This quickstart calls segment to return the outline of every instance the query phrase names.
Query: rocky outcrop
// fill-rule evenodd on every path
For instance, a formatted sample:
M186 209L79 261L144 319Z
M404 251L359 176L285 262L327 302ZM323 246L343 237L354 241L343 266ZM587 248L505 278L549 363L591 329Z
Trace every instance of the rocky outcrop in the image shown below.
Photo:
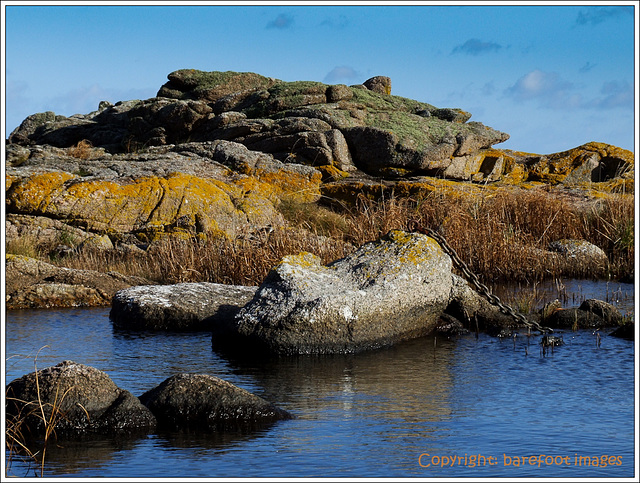
M452 286L451 261L434 240L424 235L393 231L381 239L364 245L351 255L324 266L315 255L307 253L286 257L271 271L250 302L238 312L232 328L235 336L275 353L288 354L357 352L428 334L436 326L438 318L448 304ZM221 335L214 332L214 341Z
M18 167L8 167L6 171L6 201L8 214L22 216L23 234L28 234L24 227L28 216L52 219L88 233L108 234L116 240L132 233L139 241L148 242L167 233L190 235L219 233L233 236L240 230L250 226L279 225L284 221L275 206L282 199L305 202L316 201L320 195L321 173L309 166L282 163L265 154L250 153L244 146L228 142L198 145L182 145L144 156L128 155L108 156L87 160L42 156L32 158ZM238 172L231 172L228 166L233 166Z
M458 109L440 109L428 104L391 95L391 79L377 75L359 86L329 85L309 81L286 82L249 73L217 72L182 70L168 74L169 82L159 90L157 97L142 101L129 101L116 104L102 103L97 111L68 118L49 112L30 116L9 137L9 143L23 145L48 145L67 148L86 141L111 153L138 150L142 147L220 140L238 141L254 151L273 154L278 160L320 166L335 166L344 171L352 171L357 167L373 174L381 174L386 167L422 170L439 169L455 156L462 156L508 139L508 135L476 123L467 123L470 115ZM368 146L373 143L379 147L373 160ZM24 152L15 152L19 159L25 158Z
M604 143L589 143L561 153L542 155L495 148L509 135L470 119L472 114L457 108L440 107L391 94L391 79L380 75L353 86L307 81L287 82L253 73L212 72L184 69L170 73L167 82L152 99L100 103L96 111L67 117L48 112L31 115L9 136L6 148L5 193L7 242L29 239L48 244L49 256L60 257L84 248L140 250L169 236L192 241L221 237L233 239L244 234L287 224L279 210L283 203L330 203L351 209L360 199L388 199L389 195L419 199L443 188L452 180L466 182L464 190L470 193L491 183L570 186L606 186L607 191L632 193L634 189L634 154ZM77 297L88 300L96 297L82 289ZM576 263L584 263L584 257L575 255ZM598 255L592 252L588 264Z
M159 385L140 396L140 400L156 417L160 425L171 429L226 430L251 429L280 420L293 418L290 413L245 390L219 378L204 374L178 374L167 379Z
M115 105L103 101L95 112L65 117L50 112L31 115L9 137L7 149L6 193L8 214L47 218L91 233L108 234L114 243L121 234L133 234L144 243L171 232L186 236L213 232L234 237L240 226L279 224L277 206L281 198L313 203L323 196L344 203L347 192L360 191L371 175L396 193L429 191L423 180L434 176L471 182L534 181L569 183L620 180L616 189L633 190L633 153L601 143L590 143L562 153L538 155L492 148L507 139L509 135L469 120L472 115L456 108L438 108L426 103L391 95L391 79L378 75L357 86L331 85L308 81L286 82L252 73L206 72L188 69L173 72L155 98L120 102Z
M19 419L22 432L28 431L31 435L44 434L45 430L60 432L99 432L152 430L156 425L156 418L138 399L129 392L116 386L107 374L92 367L70 361L64 361L58 365L25 375L9 383L6 389L6 409L9 421Z
M615 327L622 323L623 318L619 310L614 306L603 301L594 299L587 299L578 307L569 308L556 310L546 318L546 322L550 327L572 329L596 328Z
M6 282L6 308L12 309L92 306L102 306L109 305L115 293L123 288L151 283L141 277L125 276L116 272L103 273L89 270L81 270L62 268L28 257L12 255L7 255L5 268Z
M211 330L214 325L233 318L239 309L247 303L254 295L257 287L236 286L202 282L204 283L182 283L171 285L149 285L132 287L118 291L113 297L110 317L116 326L127 329L146 330Z

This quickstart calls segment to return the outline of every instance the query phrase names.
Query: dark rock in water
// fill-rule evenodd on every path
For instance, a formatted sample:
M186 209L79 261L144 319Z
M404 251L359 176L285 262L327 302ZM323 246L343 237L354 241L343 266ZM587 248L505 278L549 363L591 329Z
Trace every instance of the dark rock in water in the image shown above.
M619 324L622 319L622 316L617 308L603 301L595 299L586 300L577 308L560 309L556 310L545 319L545 324L551 327L578 329L579 328L599 328L615 326Z
M586 299L579 307L579 309L593 313L599 316L610 326L619 325L623 318L618 308L604 301L596 299Z
M434 330L435 334L449 337L468 333L470 331L465 328L462 322L454 317L444 312L440 317L437 325Z
M117 292L113 297L110 317L116 326L126 329L147 330L211 330L214 325L233 318L239 309L247 303L254 295L258 287L236 286L203 282L201 283L182 283L171 285L152 285L131 287Z
M24 418L24 426L32 436L44 433L46 429L43 417L48 421L56 421L49 429L53 429L57 432L111 432L136 431L154 428L157 420L148 409L134 396L128 391L121 389L103 372L92 367L70 361L64 361L59 364L24 376L11 382L6 389L6 407L8 418Z
M635 336L635 325L633 321L631 321L620 326L613 331L610 335L613 336L618 337L629 340L634 340Z
M573 329L590 328L597 328L606 326L604 319L596 314L576 308L569 308L567 309L559 310L555 312L548 318L546 322L549 327Z
M227 430L235 430L250 429L284 419L290 419L294 417L288 412L247 391L219 378L204 374L178 374L167 379L158 386L143 394L140 399L155 416L161 425L174 429Z

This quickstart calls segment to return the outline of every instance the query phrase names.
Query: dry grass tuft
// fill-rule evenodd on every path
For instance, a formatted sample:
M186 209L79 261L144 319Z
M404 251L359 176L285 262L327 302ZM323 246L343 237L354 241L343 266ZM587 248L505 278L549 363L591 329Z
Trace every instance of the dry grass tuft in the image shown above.
M81 140L74 146L67 148L67 154L75 158L86 160L91 159L93 151L93 146L91 142L87 140Z

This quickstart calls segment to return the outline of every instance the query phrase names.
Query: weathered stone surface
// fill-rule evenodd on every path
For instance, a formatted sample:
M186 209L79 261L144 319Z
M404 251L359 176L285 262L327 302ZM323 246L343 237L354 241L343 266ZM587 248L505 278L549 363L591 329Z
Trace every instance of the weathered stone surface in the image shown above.
M221 140L210 142L181 144L175 147L175 151L185 153L192 153L209 158L231 169L235 172L245 174L257 179L265 185L264 192L270 187L273 194L272 199L287 199L302 202L310 202L317 201L320 196L321 173L313 167L296 163L285 163L276 159L270 154L248 149L245 145L235 142Z
M293 417L290 413L247 391L214 376L203 374L178 374L167 379L159 385L140 396L140 400L156 417L160 425L173 429L186 428L201 430L230 430L250 428Z
M156 96L179 99L197 99L211 102L238 92L250 92L265 89L272 86L279 81L277 79L269 78L254 73L220 72L207 72L191 69L183 69L168 74L169 81L160 90Z
M91 236L91 234L83 230L65 223L59 220L41 216L12 214L8 213L5 219L5 238L7 242L19 239L33 240L39 243L70 242L75 246Z
M115 248L109 236L105 235L94 235L89 237L80 243L77 247L78 250L90 249L105 250L111 250Z
M6 390L7 402L6 407L8 417L25 417L24 425L32 435L45 433L43 414L47 421L55 421L54 428L56 432L101 432L150 430L156 426L156 420L152 413L134 396L128 391L121 389L103 372L92 367L70 361L64 361L59 364L24 376L9 383Z
M236 286L201 282L203 283L182 283L171 285L156 285L136 286L118 291L113 297L110 317L116 326L128 329L159 330L211 330L214 325L234 317L238 310L252 298L258 287Z
M452 285L451 261L433 239L422 235L393 231L379 240L363 245L354 254L325 266L313 255L307 253L286 257L272 270L258 290L254 299L242 308L236 317L235 328L237 334L276 353L323 353L360 351L427 334L435 327L439 316L448 304Z
M550 182L562 182L566 184L585 182L604 182L617 177L632 177L634 162L633 152L602 143L591 142L569 150L544 156L536 155L531 155L522 160L528 167L528 179Z
M588 266L597 267L601 270L605 268L609 262L605 252L600 248L584 240L562 239L553 242L549 244L549 250L560 254L569 261L581 266Z
M489 303L487 299L471 288L467 282L462 278L454 274L452 277L452 289L450 295L449 302L445 310L445 314L455 318L462 323L462 325L472 331L481 330L495 335L504 329L518 327L517 322L511 317L501 312L498 307Z
M143 241L150 241L159 233L172 231L179 219L185 216L194 220L194 227L200 226L202 232L232 232L252 221L255 215L262 218L267 214L273 223L277 223L278 214L268 198L259 196L260 183L251 180L254 201L264 201L257 211L249 198L245 200L246 186L242 179L236 184L210 178L203 178L181 173L134 178L120 177L111 178L93 177L79 177L66 172L18 172L9 173L15 178L6 194L8 212L24 214L36 214L72 223L87 231L107 233L138 233ZM274 191L265 185L266 196ZM245 203L245 209L240 209L240 203ZM322 175L318 173L317 178L319 184Z
M579 307L578 309L593 313L599 316L610 326L615 326L620 324L623 319L622 315L617 307L604 301L596 299L586 299Z
M116 272L103 273L89 270L77 270L57 267L39 260L22 256L7 255L5 268L6 284L6 308L12 309L65 307L92 306L107 306L111 303L111 299L118 290L135 285L149 284L149 282L141 277L125 276Z
M391 78L384 76L375 76L365 81L363 84L366 88L377 93L389 95L391 94Z

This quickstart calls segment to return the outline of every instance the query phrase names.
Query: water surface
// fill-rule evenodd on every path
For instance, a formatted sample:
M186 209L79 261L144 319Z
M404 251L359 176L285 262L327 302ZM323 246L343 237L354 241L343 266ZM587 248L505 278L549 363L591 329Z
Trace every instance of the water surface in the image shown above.
M85 477L221 477L337 477L344 478L369 477L552 477L634 477L634 343L601 333L601 346L597 347L594 331L563 332L566 345L544 355L540 351L538 336L507 339L472 334L454 339L424 337L388 348L355 355L256 358L231 356L212 350L210 333L152 333L114 330L106 309L8 311L6 325L6 382L25 374L69 359L105 371L117 385L138 396L174 374L184 372L205 373L218 376L259 395L296 415L296 419L277 423L254 433L156 433L135 438L85 438L48 449L44 476ZM34 469L13 461L9 474L32 477ZM626 312L633 306L633 285L626 297ZM530 457L545 454L539 467Z

